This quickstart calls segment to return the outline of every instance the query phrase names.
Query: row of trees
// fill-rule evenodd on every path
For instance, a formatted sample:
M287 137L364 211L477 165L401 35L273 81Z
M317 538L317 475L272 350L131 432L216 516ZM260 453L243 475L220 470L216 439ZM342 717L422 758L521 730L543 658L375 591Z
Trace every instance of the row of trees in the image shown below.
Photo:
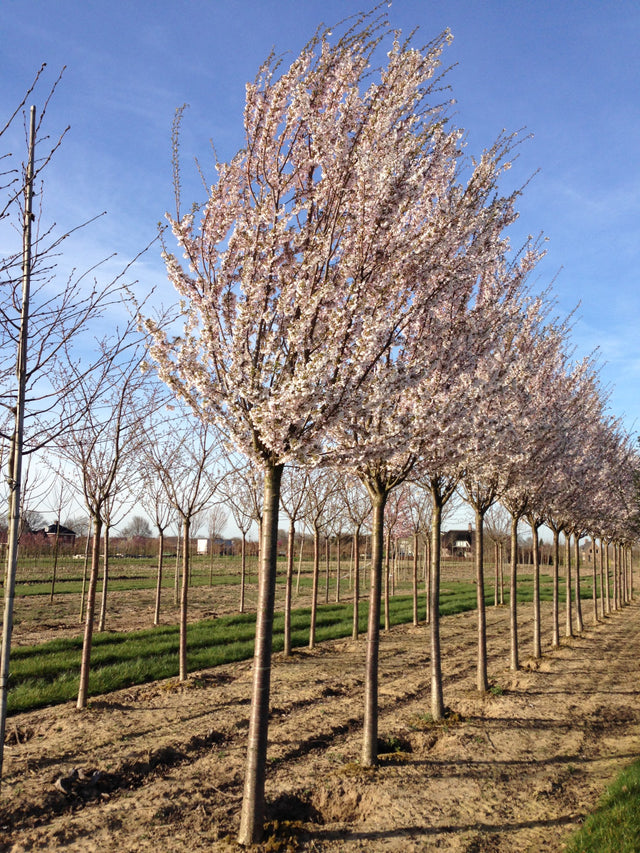
M601 540L600 555L636 538L635 451L621 424L608 413L594 363L573 363L566 321L556 319L551 295L532 293L527 281L542 253L536 240L514 253L508 239L519 191L504 195L499 189L519 139L503 135L475 161L464 157L462 131L454 126L442 100L441 57L450 37L446 32L424 47L390 33L387 17L377 10L339 27L337 35L321 29L286 70L270 57L247 92L244 147L228 163L218 163L205 205L182 213L176 149L176 211L169 219L181 255L164 250L168 275L181 300L174 313L156 313L143 304L102 342L95 357L78 359L70 350L78 332L121 296L120 282L52 295L46 239L30 254L32 211L20 204L33 188L34 169L8 182L7 214L18 208L25 236L23 252L5 261L0 343L6 379L7 440L11 523L18 530L22 453L53 446L91 518L94 544L89 578L78 708L86 704L102 532L114 527L129 492L144 496L146 511L160 533L158 584L162 575L162 535L177 514L188 542L193 517L221 493L245 539L248 518L260 527L259 592L250 726L240 842L259 841L263 822L273 619L280 506L290 520L290 542L304 511L316 537L311 639L317 603L320 525L327 502L313 469L332 469L363 486L348 513L355 536L369 524L372 542L362 763L370 766L377 761L378 652L383 583L385 521L403 513L430 532L429 609L433 716L444 715L439 627L440 546L443 513L457 490L463 492L475 515L475 567L478 598L478 690L488 689L484 600L483 530L486 515L498 500L511 516L511 666L518 668L516 531L522 518L531 526L534 558L535 655L540 655L538 532L544 522L554 534L554 580L561 532L575 543L575 578L579 588L579 542L588 535ZM34 272L38 258L44 275L25 367L14 381L15 351L31 299L14 267ZM180 675L185 678L189 548L182 548ZM615 572L614 607L631 592L626 573ZM4 632L10 637L13 580L7 572ZM285 608L290 612L293 549L289 547ZM100 626L104 626L109 567L105 563ZM2 691L6 694L9 661L3 636ZM416 492L405 484L419 484L423 505L409 508ZM556 582L553 641L559 641ZM32 427L21 433L25 412ZM245 462L227 464L238 453Z
M218 162L207 201L199 210L183 213L176 184L176 213L169 219L183 259L165 249L168 276L182 299L174 327L164 319L144 317L158 374L204 423L213 423L263 476L260 585L247 765L239 839L244 844L259 841L263 820L278 519L285 465L331 466L360 478L371 500L372 551L362 763L376 763L379 623L383 574L384 513L392 493L411 477L426 485L432 501L431 630L432 710L436 718L443 714L438 615L441 511L460 484L475 511L478 606L478 690L487 690L482 532L484 516L499 497L512 514L514 529L522 516L531 521L534 539L542 521L579 539L588 530L605 538L630 536L635 456L619 425L607 413L592 362L572 365L565 322L555 319L549 294L532 295L526 283L542 252L534 241L513 254L505 233L516 217L517 191L503 196L498 186L518 139L503 135L474 162L463 159L461 131L453 126L441 101L440 61L449 33L420 48L395 34L382 65L373 71L388 31L386 18L371 14L336 36L322 29L286 70L270 58L247 90L244 147L227 163ZM516 564L511 561L513 651L516 655Z

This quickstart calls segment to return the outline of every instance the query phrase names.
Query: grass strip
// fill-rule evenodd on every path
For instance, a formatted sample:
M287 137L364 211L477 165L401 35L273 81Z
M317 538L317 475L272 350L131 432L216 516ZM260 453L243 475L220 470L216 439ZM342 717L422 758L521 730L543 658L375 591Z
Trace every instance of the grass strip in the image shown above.
M565 849L567 853L637 853L640 849L640 759L623 771L605 792L596 811L587 818L582 828L570 838Z
M94 696L135 685L177 676L179 632L177 624L129 632L106 632L93 634L89 695ZM14 647L11 657L8 703L8 713L13 714L71 700L77 695L82 641L80 637L54 640L33 646ZM202 620L187 626L188 669L193 671L250 658L253 654L255 634L255 612ZM316 642L352 636L353 605L347 602L318 606ZM440 614L444 616L476 609L476 587L472 583L447 582L442 585L440 597ZM301 608L292 611L292 645L298 647L308 644L311 608ZM413 602L411 594L390 597L389 607L392 626L413 621ZM280 651L284 644L284 614L278 611L274 618L273 648ZM367 602L363 600L360 609L360 632L366 632ZM519 600L531 601L531 591L524 589L519 592ZM418 598L418 613L425 613L425 594ZM485 596L487 607L493 603L493 590L487 589Z

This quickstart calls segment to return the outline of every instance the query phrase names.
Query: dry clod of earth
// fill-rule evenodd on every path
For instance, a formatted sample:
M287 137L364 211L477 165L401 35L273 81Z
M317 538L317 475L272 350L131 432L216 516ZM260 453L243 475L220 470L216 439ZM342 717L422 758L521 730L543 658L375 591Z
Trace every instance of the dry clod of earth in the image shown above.
M297 651L290 660L275 656L267 785L268 819L262 851L542 851L561 851L566 834L579 825L618 770L640 754L640 709L638 681L640 654L640 606L636 601L554 651L550 647L550 611L544 605L544 658L526 662L518 673L508 671L508 609L488 608L489 672L494 681L486 696L475 693L475 613L444 618L442 640L447 718L440 724L431 723L427 628L396 627L382 637L380 657L380 765L374 770L359 766L365 641L326 643L312 652ZM0 850L5 851L221 851L235 851L242 789L250 691L250 663L243 662L200 674L182 686L171 680L102 696L81 713L71 704L16 716L10 720L0 814ZM524 645L533 636L529 608L522 605L520 634Z

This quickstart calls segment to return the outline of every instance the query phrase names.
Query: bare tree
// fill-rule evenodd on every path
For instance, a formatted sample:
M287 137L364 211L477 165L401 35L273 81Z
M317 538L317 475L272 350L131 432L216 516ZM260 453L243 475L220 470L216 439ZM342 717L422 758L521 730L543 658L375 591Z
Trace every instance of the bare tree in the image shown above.
M209 505L220 483L226 474L218 469L219 441L217 431L206 423L196 420L185 410L181 409L179 418L173 419L171 425L165 425L166 430L170 428L165 441L159 444L153 443L148 449L156 471L171 505L181 520L183 548L182 553L182 571L180 605L179 679L184 682L187 677L187 616L190 567L190 538L193 520Z
M287 541L287 546L284 614L284 643L283 650L285 658L291 654L291 623L292 589L296 521L303 515L306 492L308 485L309 474L307 470L291 466L286 466L283 473L280 498L282 507L289 520L289 527Z
M59 551L60 520L62 515L63 508L68 500L71 489L58 471L55 476L55 480L49 492L50 505L53 509L56 529L55 528L53 551L53 562L51 580L50 603L52 604L54 600Z
M151 528L149 522L144 516L138 515L134 515L128 523L121 530L121 534L127 538L150 538L152 534Z
M328 528L333 516L332 500L336 494L338 483L335 474L330 471L316 469L308 476L305 505L305 514L313 529L314 554L313 561L312 592L309 643L310 650L315 647L318 598L320 555L320 541L322 531ZM328 577L327 579L327 598L328 596Z
M174 510L168 497L161 478L153 465L145 465L141 501L142 505L153 518L156 527L158 531L158 549L156 587L153 624L158 626L160 618L161 595L164 558L164 541L165 531L172 522ZM143 457L144 461L149 459L148 448L152 435L147 435Z
M25 124L27 131L26 159L22 165L10 153L0 152L3 163L0 209L0 225L9 225L7 244L19 233L22 238L15 250L0 258L0 437L8 443L7 479L9 486L9 523L0 678L0 776L2 765L20 516L23 454L30 454L51 443L82 416L82 412L60 405L62 396L72 392L81 374L91 372L96 364L86 362L62 389L52 381L60 361L67 361L72 344L108 306L121 299L121 277L103 284L89 281L95 268L79 274L72 272L63 283L56 281L56 259L62 244L77 228L62 234L44 223L42 177L69 128L51 138L45 133L43 124L49 103L59 81L58 77L45 97L39 116L33 105ZM27 93L0 129L0 140L21 114L44 73L43 65ZM104 353L99 353L97 361L104 359Z
M233 519L241 534L241 562L240 595L239 609L242 614L245 610L246 560L247 534L254 522L258 524L259 538L262 520L262 508L261 495L263 486L261 474L254 466L245 464L234 466L222 485L223 500L230 508Z
M228 514L222 504L216 504L208 509L207 514L207 524L210 549L209 584L213 585L213 574L214 560L216 541L221 538L228 520Z
M362 529L371 514L372 508L371 501L360 480L352 475L341 481L340 488L344 504L353 529L353 617L352 637L355 641L359 634L359 609L360 587L360 537Z
M99 568L100 541L109 510L109 503L121 485L136 474L137 460L143 441L143 420L145 407L154 405L149 377L140 372L142 350L131 336L131 329L127 328L114 342L102 342L101 349L111 357L93 374L74 377L73 393L65 399L65 406L84 412L82 422L72 424L58 440L59 453L76 469L78 476L70 481L80 489L92 520L93 546L86 610L81 669L77 708L86 708L96 594ZM76 371L71 364L61 376L63 384L67 371Z

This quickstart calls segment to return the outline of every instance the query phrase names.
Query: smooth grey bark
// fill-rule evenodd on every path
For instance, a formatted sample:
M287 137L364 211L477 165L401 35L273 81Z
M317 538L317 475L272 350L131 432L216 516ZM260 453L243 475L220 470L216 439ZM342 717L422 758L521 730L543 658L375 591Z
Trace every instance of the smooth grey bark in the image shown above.
M384 565L384 631L387 632L390 630L390 581L391 559L391 528L387 532L386 539Z
M325 604L329 604L330 569L330 539L328 533L325 537Z
M419 623L418 616L418 535L415 531L413 534L413 550L412 573L412 591L413 623L414 627L417 627Z
M109 533L110 527L108 523L104 526L104 543L103 566L103 582L101 600L101 606L99 620L98 631L101 632L105 631L106 623L107 597L109 573Z
M599 619L598 614L598 594L597 587L598 571L596 559L596 541L594 536L591 540L592 546L592 597L594 608L594 624L598 624Z
M357 524L353 535L354 549L354 565L353 588L353 616L352 639L357 641L359 634L359 607L360 585L360 525Z
M29 314L32 244L32 222L35 217L32 212L36 126L36 109L33 105L30 109L28 153L25 187L25 204L23 220L22 285L22 297L19 339L16 363L18 386L14 412L14 431L12 437L7 476L9 487L9 523L7 547L7 559L3 594L4 600L2 640L0 659L0 780L3 765L9 683L10 657L18 550L19 531L21 506L22 467L29 325Z
M445 710L443 695L441 656L439 599L440 587L441 537L442 510L443 502L441 493L433 482L431 490L432 498L431 555L429 570L430 578L429 612L431 663L431 713L433 721L439 721L444 718Z
M83 573L81 593L81 600L79 618L79 623L82 624L85 612L86 590L89 556L91 537L91 519L89 519L89 524L87 534L83 564Z
M576 600L575 604L576 626L577 633L582 633L584 628L581 601L581 588L580 565L579 535L577 531L574 535L575 569L575 594Z
M245 607L245 595L246 573L246 530L242 529L241 556L241 567L240 590L240 596L239 609L240 613L244 613Z
M555 525L551 527L553 538L553 550L552 577L553 591L552 596L553 600L552 609L552 648L558 648L560 644L559 635L559 530Z
M516 513L511 513L510 544L510 670L517 671L519 667L518 625L517 622L517 560L518 556L517 535L518 525L520 516Z
M93 539L91 567L85 612L85 621L77 706L79 710L86 708L87 702L91 652L95 607L97 584L99 572L100 545L102 530L102 520L98 514L93 519Z
M489 685L487 671L486 619L486 610L484 596L483 538L484 512L476 506L475 511L476 534L475 539L475 559L477 606L477 618L478 638L476 684L477 690L482 693L487 692Z
M598 556L598 567L600 579L600 601L601 613L603 620L605 617L607 612L606 608L605 595L606 595L605 588L604 556L603 550L605 546L602 538L598 541L600 542Z
M371 534L372 544L370 593L369 601L367 646L365 672L365 697L363 731L362 765L366 767L376 766L378 751L378 668L380 625L381 593L383 564L384 512L389 491L382 487L375 491L369 487L372 503L372 529Z
M59 532L60 522L58 517L54 543L54 560L52 572L50 598L49 600L51 604L54 602L55 589L58 563L59 549Z
M176 557L174 573L174 606L177 607L179 603L179 593L180 585L179 587L180 575L180 553L181 533L179 527L178 529L176 540Z
M424 552L423 556L424 562L425 601L425 612L426 622L429 626L431 622L430 601L431 597L431 584L432 580L431 563L431 530L425 538Z
M284 617L284 635L283 653L286 658L291 655L291 612L292 586L294 555L295 535L295 520L290 516L287 545L287 558L286 569L285 592Z
M158 526L159 536L157 569L156 592L153 624L158 626L160 615L161 593L162 585L163 563L164 541L164 528Z
M572 612L573 614L572 601L573 592L572 585L571 556L571 534L565 530L565 582L566 604L566 615L565 636L568 638L573 637L573 621Z
M277 558L278 516L283 465L270 464L264 470L264 494L261 536L255 647L254 652L252 697L243 799L238 840L240 844L248 845L257 843L262 839L265 803L265 781L267 754L273 621L275 597Z
M184 515L182 525L183 546L182 563L182 571L180 595L180 607L179 624L180 628L179 637L179 681L182 682L186 681L188 673L187 666L187 629L188 595L190 560L189 538L191 519L189 515Z
M533 659L540 659L542 655L541 646L541 619L540 596L540 577L539 554L539 534L538 536L539 524L538 519L530 517L529 521L532 531L533 584Z
M317 604L319 581L320 543L320 531L318 525L314 523L314 546L313 569L311 611L310 622L309 649L315 648L315 640L317 617Z

